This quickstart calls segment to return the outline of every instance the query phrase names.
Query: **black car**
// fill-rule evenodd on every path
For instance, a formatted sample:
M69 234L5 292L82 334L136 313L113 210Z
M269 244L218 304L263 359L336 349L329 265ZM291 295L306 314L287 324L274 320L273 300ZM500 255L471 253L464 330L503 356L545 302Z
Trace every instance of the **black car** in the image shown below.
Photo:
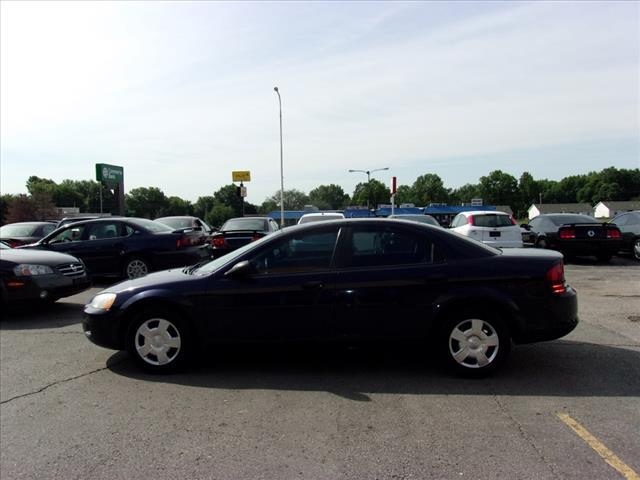
M355 219L313 223L281 230L203 265L157 273L115 285L97 294L84 309L83 328L90 341L111 349L128 350L140 366L156 372L169 371L183 364L195 349L219 342L272 341L353 341L413 339L421 349L437 348L448 365L467 375L483 375L496 369L507 357L512 342L525 343L561 338L577 326L577 293L565 283L563 260L558 252L524 249L498 250L439 228L417 223L382 219Z
M531 241L535 247L552 249L560 251L568 256L595 256L600 261L609 261L613 255L619 251L621 244L621 231L616 225L608 223L601 223L589 216L578 214L542 214L533 218L525 228L532 233Z
M46 222L23 222L8 224L0 227L0 240L5 242L12 247L28 244L36 242L56 229L56 223L44 221Z
M36 251L11 248L0 241L0 296L3 304L19 301L55 302L57 299L78 293L88 288L90 284L84 265L80 260L70 255L54 252Z
M636 260L640 261L640 211L630 211L618 215L611 220L611 223L615 224L620 229L622 236L621 250L625 253L630 253Z
M269 217L241 217L227 220L218 231L211 236L211 244L214 258L217 258L244 245L259 239L280 229L276 221Z
M145 219L117 217L76 222L56 230L36 243L19 248L48 250L69 253L83 260L91 275L135 278L146 274L151 271L184 266L202 261L210 257L208 246L198 245L190 234L183 232L174 232L172 228L160 223Z

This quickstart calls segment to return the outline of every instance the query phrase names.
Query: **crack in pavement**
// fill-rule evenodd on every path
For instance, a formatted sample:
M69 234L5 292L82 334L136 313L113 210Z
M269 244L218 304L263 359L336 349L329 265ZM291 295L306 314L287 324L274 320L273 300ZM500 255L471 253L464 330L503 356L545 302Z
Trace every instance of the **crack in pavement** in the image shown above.
M494 400L498 406L498 410L515 426L521 438L529 444L537 454L543 463L549 470L554 478L562 478L562 476L556 471L554 463L547 459L543 453L538 447L531 436L526 432L524 426L510 413L509 413L498 395L493 395Z
M119 361L111 363L101 368L72 377L65 379L56 381L46 385L40 389L30 392L18 395L8 399L0 401L0 405L3 405L18 399L38 394L51 387L54 386L72 381L81 378L103 371L121 363L125 360L123 359Z

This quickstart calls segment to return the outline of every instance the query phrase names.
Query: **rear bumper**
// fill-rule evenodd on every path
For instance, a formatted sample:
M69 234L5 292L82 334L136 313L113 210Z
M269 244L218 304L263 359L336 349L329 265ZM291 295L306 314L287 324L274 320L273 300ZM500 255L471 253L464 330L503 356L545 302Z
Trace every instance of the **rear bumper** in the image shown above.
M514 332L514 339L515 343L529 343L552 340L560 338L568 334L575 329L579 322L577 294L573 288L567 286L567 291L563 294L549 298L544 305L537 305L541 308L535 308L536 316L528 318L523 322L518 332Z
M550 246L555 249L559 250L568 255L614 255L619 251L622 245L622 242L617 240L607 241L600 241L578 240L574 241L560 240L554 240Z

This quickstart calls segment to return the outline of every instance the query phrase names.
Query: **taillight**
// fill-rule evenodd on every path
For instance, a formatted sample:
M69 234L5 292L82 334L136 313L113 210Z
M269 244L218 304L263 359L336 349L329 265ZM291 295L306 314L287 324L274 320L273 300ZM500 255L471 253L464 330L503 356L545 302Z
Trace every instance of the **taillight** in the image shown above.
M469 215L468 218L468 224L472 226L474 225L474 217L473 215Z
M263 238L263 235L259 234L258 235L257 233L252 236L252 241L255 241L261 239L259 238Z
M607 238L612 239L620 239L621 237L621 233L619 229L609 228L605 231L607 231Z
M559 232L559 238L562 239L574 239L576 238L576 234L574 229L561 229Z
M510 218L512 225L517 225L517 223L514 217L513 216L512 214L510 217Z
M6 243L8 243L11 248L14 248L23 244L23 242L16 240L11 239L6 241Z
M564 273L564 267L562 262L556 264L546 273L546 280L550 287L553 294L559 295L566 292L566 287Z
M190 241L188 237L181 237L176 240L176 246L177 248L181 248L186 247L190 245Z
M225 241L224 237L216 237L212 239L212 244L214 248L223 248L225 245Z

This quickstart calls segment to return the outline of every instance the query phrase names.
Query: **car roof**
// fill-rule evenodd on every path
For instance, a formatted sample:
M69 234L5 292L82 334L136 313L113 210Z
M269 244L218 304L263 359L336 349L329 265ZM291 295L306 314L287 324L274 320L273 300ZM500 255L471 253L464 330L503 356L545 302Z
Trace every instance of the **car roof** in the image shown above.
M303 214L301 218L304 217L327 216L334 216L342 218L344 218L344 214L340 212L313 212L315 213L311 213Z
M461 212L459 213L466 216L473 215L475 216L480 215L493 215L497 214L510 216L511 215L507 213L502 211L493 211L481 210L478 210L474 211L469 211Z

